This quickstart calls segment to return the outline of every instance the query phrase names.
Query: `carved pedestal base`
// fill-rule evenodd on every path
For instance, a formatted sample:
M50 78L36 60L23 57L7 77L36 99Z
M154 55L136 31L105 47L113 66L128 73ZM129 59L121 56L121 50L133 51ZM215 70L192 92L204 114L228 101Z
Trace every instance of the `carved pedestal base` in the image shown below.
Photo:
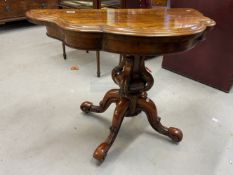
M81 110L87 113L90 112L103 113L112 103L116 103L116 107L113 115L112 124L110 128L110 133L106 140L97 147L93 155L94 158L98 160L103 161L107 154L117 135L124 117L136 116L138 114L143 110L146 114L149 122L152 127L158 132L166 136L170 137L174 141L179 143L182 139L183 135L181 130L173 127L168 128L164 126L160 123L160 119L157 115L157 110L155 105L152 100L148 98L146 93L153 85L153 77L149 74L145 68L144 61L144 57L134 56L126 56L120 64L120 65L113 69L112 73L112 77L115 83L119 85L121 89L113 89L107 92L102 100L99 104L99 106L95 106L90 102L84 102L81 106Z

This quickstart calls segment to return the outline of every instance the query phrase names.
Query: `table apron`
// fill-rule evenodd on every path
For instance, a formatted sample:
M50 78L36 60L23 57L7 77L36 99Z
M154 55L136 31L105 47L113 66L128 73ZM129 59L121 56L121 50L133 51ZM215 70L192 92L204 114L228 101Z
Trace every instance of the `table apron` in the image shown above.
M191 35L174 37L153 37L129 36L109 33L89 32L80 32L69 30L65 30L56 26L55 24L51 24L46 26L47 30L47 35L53 38L60 40L70 47L82 50L101 50L114 53L134 55L150 55L167 54L177 52L181 52L193 48L198 42L204 38L205 32L200 33Z

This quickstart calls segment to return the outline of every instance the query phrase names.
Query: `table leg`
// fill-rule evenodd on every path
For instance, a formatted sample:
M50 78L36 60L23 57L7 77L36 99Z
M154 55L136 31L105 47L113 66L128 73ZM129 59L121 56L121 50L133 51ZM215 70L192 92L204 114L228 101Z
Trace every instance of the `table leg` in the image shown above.
M108 138L104 142L98 146L93 155L97 160L103 161L107 154L117 135L124 117L132 117L137 115L143 110L146 114L149 122L154 129L158 132L169 137L176 142L180 142L183 136L182 131L176 128L172 127L167 128L160 123L160 119L157 115L157 110L155 105L152 100L149 99L146 92L153 86L154 81L152 75L146 70L144 61L144 57L138 56L125 56L118 66L113 69L112 74L112 78L115 83L119 85L120 89L113 89L107 92L102 100L99 104L99 106L95 106L90 102L84 102L81 106L81 110L87 113L90 112L103 113L112 103L116 103L116 107L114 112L112 124Z
M100 113L105 112L108 107L113 103L115 103L119 102L120 99L119 90L115 89L111 89L113 90L109 90L105 95L103 99L99 104L99 106L96 106L92 104L93 103L87 101L82 103L80 107L83 112L87 113L91 112Z
M100 51L96 51L96 57L97 61L96 59L97 63L97 77L100 77L100 73L101 75L100 70Z
M148 98L139 98L137 102L139 108L141 108L146 114L149 122L153 129L154 129L161 134L165 135L169 137L175 142L179 142L182 140L183 136L182 132L181 130L177 128L171 127L168 128L162 125L160 121L161 120L160 117L157 116L157 110L155 105L152 100L151 100Z
M112 125L110 128L110 133L106 140L97 147L93 155L94 158L98 160L103 161L105 158L111 146L115 140L117 136L119 130L124 117L126 112L128 108L129 102L127 99L121 99L117 104L114 112L112 121Z
M62 42L63 53L63 57L66 61L67 57L66 52L65 44L66 43Z

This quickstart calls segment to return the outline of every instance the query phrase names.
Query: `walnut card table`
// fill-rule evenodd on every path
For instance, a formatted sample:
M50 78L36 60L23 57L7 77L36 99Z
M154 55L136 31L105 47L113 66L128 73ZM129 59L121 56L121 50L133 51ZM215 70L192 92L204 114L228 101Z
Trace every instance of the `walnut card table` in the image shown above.
M160 119L157 114L156 106L151 99L147 97L147 92L153 85L154 80L151 74L146 70L144 62L144 57L150 55L166 54L179 52L188 50L192 48L198 43L203 40L207 32L215 25L214 21L204 16L199 12L193 9L188 9L184 8L180 9L157 8L155 9L116 9L88 10L51 10L32 10L27 12L28 19L34 23L45 25L47 29L48 36L61 40L70 46L78 49L89 50L101 50L124 55L123 61L112 70L112 79L121 88L109 90L97 107L90 102L85 102L81 104L81 110L87 113L90 112L103 113L112 103L116 103L116 107L113 116L112 125L110 129L110 133L106 140L98 146L93 155L95 159L102 161L106 156L117 135L124 117L130 117L135 116L141 112L145 112L151 126L158 132L169 137L175 142L181 142L183 135L181 130L173 127L166 127L161 124Z

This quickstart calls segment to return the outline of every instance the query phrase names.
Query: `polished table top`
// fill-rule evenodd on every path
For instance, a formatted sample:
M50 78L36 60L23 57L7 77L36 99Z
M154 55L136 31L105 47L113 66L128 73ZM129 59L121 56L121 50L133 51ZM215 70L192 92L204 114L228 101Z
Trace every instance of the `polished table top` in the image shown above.
M215 25L214 21L204 16L199 12L193 9L186 9L182 8L178 9L160 8L154 9L104 9L100 10L88 9L76 10L78 9L60 10L56 9L52 10L51 9L37 10L32 10L27 13L27 17L34 22L39 23L44 23L49 22L54 23L63 28L69 30L75 31L90 32L94 32L111 33L123 35L144 36L173 36L188 35L201 32L207 28Z
M137 55L152 55L173 53L187 50L192 48L204 38L206 32L215 25L214 21L204 16L199 12L193 9L183 8L172 9L166 8L156 8L154 9L103 9L99 10L89 9L41 9L28 11L26 15L30 21L37 24L41 24L46 26L48 36L61 40L67 45L74 48L86 50L102 50L115 53Z

